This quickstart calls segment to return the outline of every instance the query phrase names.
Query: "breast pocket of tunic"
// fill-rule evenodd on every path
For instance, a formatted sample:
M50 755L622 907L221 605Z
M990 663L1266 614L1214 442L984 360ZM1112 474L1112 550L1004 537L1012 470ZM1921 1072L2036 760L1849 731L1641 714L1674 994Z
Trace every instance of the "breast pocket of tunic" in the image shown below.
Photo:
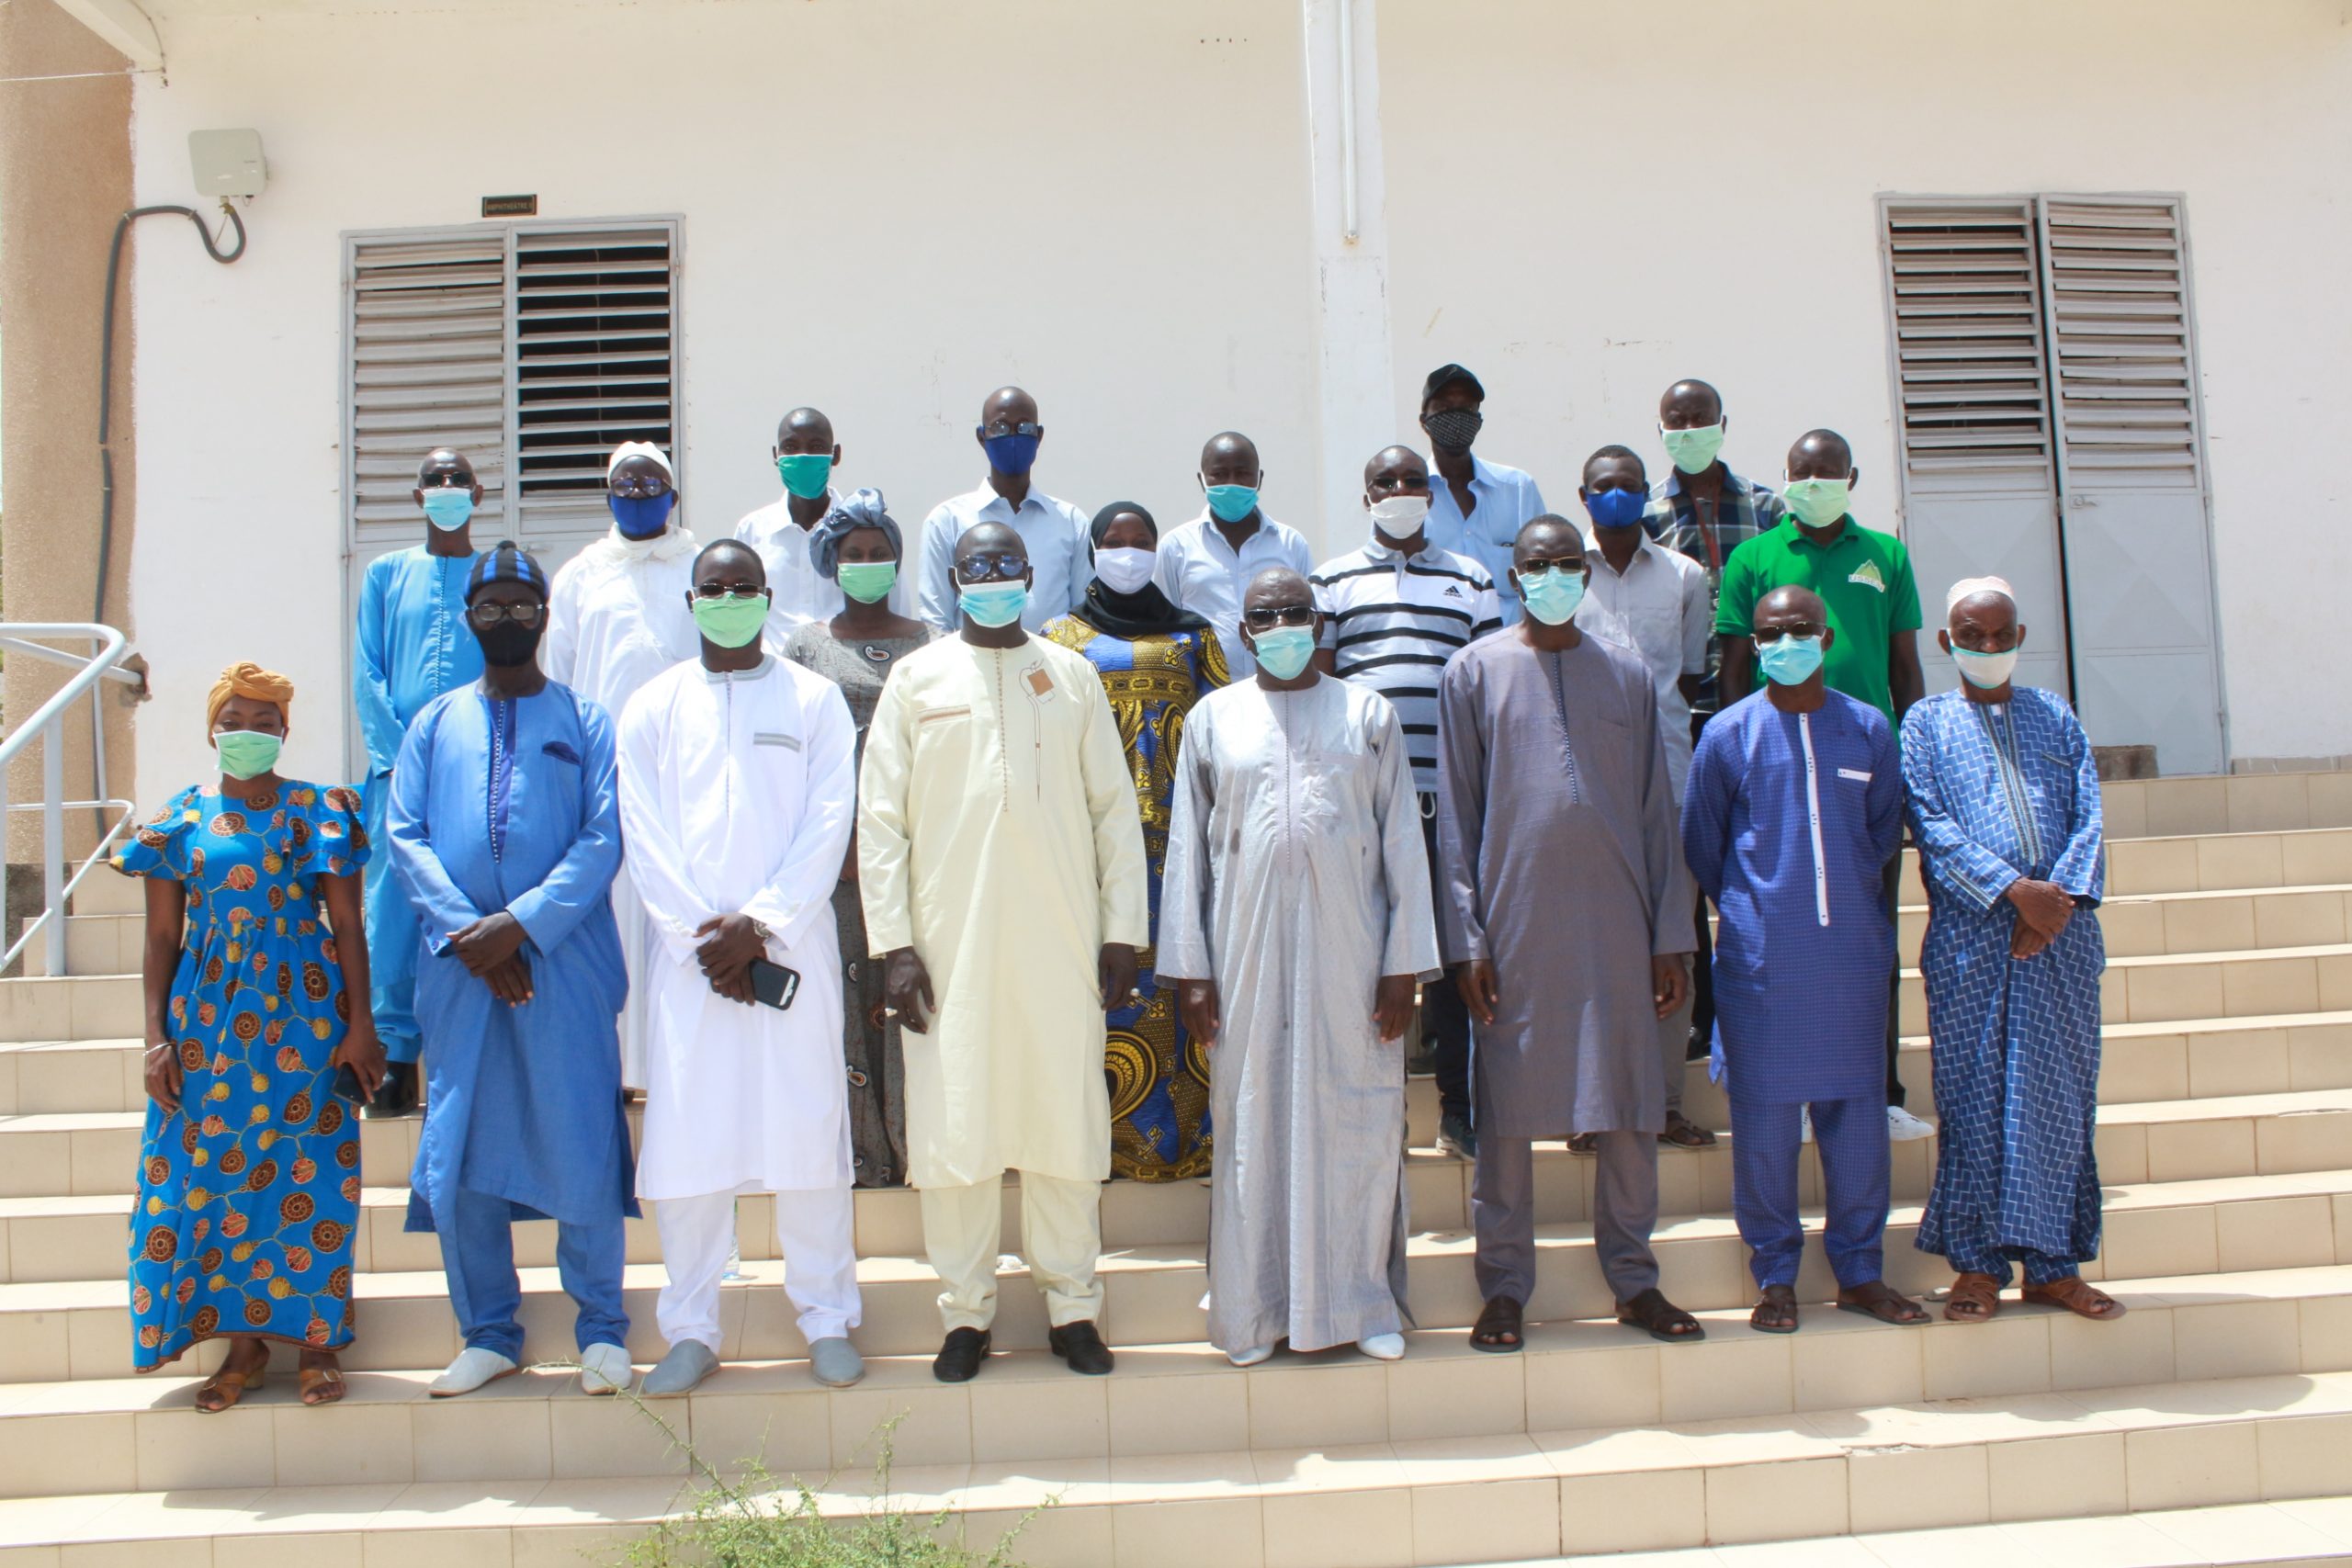
M917 713L913 739L914 762L922 768L969 768L976 761L972 754L973 716L969 705L926 709Z
M1295 754L1293 761L1295 807L1302 823L1326 827L1338 824L1348 815L1349 761L1317 753Z

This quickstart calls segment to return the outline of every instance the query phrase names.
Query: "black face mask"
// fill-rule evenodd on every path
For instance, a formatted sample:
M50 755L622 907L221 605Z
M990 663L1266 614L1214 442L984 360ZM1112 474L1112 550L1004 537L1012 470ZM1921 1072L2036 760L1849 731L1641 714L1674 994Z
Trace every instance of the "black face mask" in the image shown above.
M486 663L493 667L511 668L530 663L534 660L545 626L526 627L510 619L502 621L488 629L473 627Z
M1474 442L1483 424L1483 413L1473 409L1447 409L1426 414L1422 422L1434 445L1441 449L1456 452L1466 451Z

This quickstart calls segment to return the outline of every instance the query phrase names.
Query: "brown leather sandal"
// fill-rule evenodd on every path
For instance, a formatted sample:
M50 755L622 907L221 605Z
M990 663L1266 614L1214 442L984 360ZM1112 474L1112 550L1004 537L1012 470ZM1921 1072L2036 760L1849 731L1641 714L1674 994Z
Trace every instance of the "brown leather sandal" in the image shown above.
M1799 1309L1793 1288L1784 1285L1763 1287L1760 1298L1751 1313L1750 1327L1758 1332L1780 1334L1795 1333L1799 1326Z
M1567 1151L1570 1155L1581 1157L1594 1156L1597 1153L1598 1133L1573 1134L1566 1141Z
M1963 1271L1958 1274L1949 1292L1942 1314L1950 1322L1983 1322L1994 1316L2000 1307L2000 1284L1995 1277L1982 1272Z
M2022 1290L2022 1298L2027 1303L2057 1305L2087 1319L2105 1322L2125 1314L2126 1306L2075 1275L2038 1286L2029 1284Z
M224 1366L197 1389L194 1408L200 1414L218 1414L233 1408L247 1393L258 1391L267 1380L268 1365L266 1361L260 1366L245 1372Z
M303 1367L297 1371L300 1402L307 1406L318 1407L342 1401L348 1390L339 1367Z
M1486 1303L1470 1336L1472 1348L1491 1353L1516 1353L1523 1348L1522 1303L1509 1296L1499 1296Z
M1665 1130L1657 1135L1657 1142L1664 1146L1684 1149L1699 1149L1716 1145L1718 1139L1714 1132L1693 1122L1679 1111L1670 1111L1668 1115Z
M1929 1322L1928 1314L1916 1303L1879 1279L1853 1288L1839 1290L1836 1304L1839 1310L1870 1316L1883 1323L1903 1325L1920 1325Z
M1656 1340L1668 1344L1704 1339L1705 1329L1690 1314L1675 1306L1657 1287L1648 1288L1630 1300L1616 1303L1617 1323L1642 1329Z

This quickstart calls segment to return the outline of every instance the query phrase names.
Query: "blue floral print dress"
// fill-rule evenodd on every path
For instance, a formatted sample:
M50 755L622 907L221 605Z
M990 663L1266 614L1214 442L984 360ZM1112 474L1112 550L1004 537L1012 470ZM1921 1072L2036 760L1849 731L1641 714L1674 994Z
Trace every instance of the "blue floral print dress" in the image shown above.
M153 1371L218 1334L242 1334L335 1351L353 1338L352 1250L360 1191L358 1126L353 1108L334 1095L331 1058L345 1034L350 1009L333 937L323 920L320 878L357 873L369 855L356 793L291 781L242 801L203 785L182 791L112 858L119 872L181 881L187 893L186 932L167 1014L185 1077L179 1112L149 1103L130 1237L129 1275L137 1371Z

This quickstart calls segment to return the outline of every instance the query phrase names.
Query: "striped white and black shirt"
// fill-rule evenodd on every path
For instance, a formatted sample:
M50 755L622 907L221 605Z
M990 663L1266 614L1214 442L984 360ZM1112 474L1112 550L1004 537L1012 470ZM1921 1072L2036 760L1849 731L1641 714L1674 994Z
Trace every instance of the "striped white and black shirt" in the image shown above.
M1334 651L1337 674L1377 691L1397 709L1418 791L1433 795L1437 788L1437 687L1444 664L1455 650L1501 626L1499 600L1488 570L1471 558L1429 546L1409 558L1375 541L1320 566L1311 578L1317 608L1326 616L1319 645Z

